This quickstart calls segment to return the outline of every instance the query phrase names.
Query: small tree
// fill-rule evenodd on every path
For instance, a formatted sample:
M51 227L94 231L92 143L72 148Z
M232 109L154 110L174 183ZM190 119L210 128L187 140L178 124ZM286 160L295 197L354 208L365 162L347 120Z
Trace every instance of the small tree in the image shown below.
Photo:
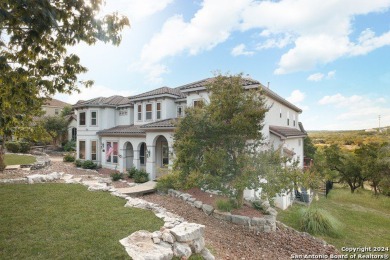
M308 136L307 135L304 139L304 153L305 157L307 157L311 159L314 159L316 152L317 149L312 142L311 138Z
M67 106L63 107L63 108L61 112L61 116L64 117L72 114L73 113L72 111L72 107L70 106Z
M337 171L339 181L348 184L350 188L352 193L358 188L363 186L363 183L365 179L363 175L362 169L362 165L359 160L359 159L354 153L342 151L339 146L334 144L324 149L324 152L326 160L327 166L331 170Z
M243 192L245 188L250 186L252 179L251 173L248 169L250 158L259 146L262 140L262 122L267 111L264 99L260 89L247 90L243 89L243 80L241 75L231 76L218 75L210 81L207 90L211 93L209 103L198 107L186 109L186 116L178 123L175 134L175 143L174 147L177 158L174 168L181 171L183 181L190 181L190 185L205 186L210 189L217 189L237 199L238 206L243 204Z
M52 137L53 145L59 145L62 138L67 131L67 128L68 122L64 117L58 116L48 116L43 119L43 125L48 134Z

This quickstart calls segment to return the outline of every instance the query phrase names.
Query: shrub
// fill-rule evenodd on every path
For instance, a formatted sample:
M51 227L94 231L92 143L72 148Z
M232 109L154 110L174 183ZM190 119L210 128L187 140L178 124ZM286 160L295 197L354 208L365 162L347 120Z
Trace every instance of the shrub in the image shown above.
M19 152L22 153L27 153L29 152L31 147L30 143L26 142L20 142L19 145L20 145L20 149Z
M132 167L132 168L128 170L128 177L130 178L134 178L134 175L139 171L134 167Z
M314 235L319 235L338 236L338 231L339 225L337 221L327 212L321 209L313 207L308 207L303 209L300 213L301 213L301 229L304 231Z
M72 154L69 153L65 154L65 155L63 159L64 162L74 162L75 160L75 156Z
M222 199L218 199L217 201L216 199L216 206L219 211L228 212L229 212L233 209L236 208L236 204L231 200Z
M70 152L71 151L76 151L76 142L74 141L68 141L63 147L64 151Z
M5 146L6 146L8 152L15 153L19 153L20 149L20 145L19 142L6 142Z
M30 150L30 143L26 142L7 142L6 145L7 150L12 153L28 153Z
M179 173L174 171L174 172L171 173L163 176L157 180L157 182L156 189L161 192L168 193L166 192L170 189L180 189L178 181L179 177Z
M83 163L83 161L78 159L76 160L75 161L75 166L78 167L82 167Z
M135 183L144 183L148 181L149 180L149 176L147 172L144 170L137 170L136 174L135 172L133 179L134 178Z
M81 167L84 169L95 169L97 168L97 164L90 160L86 160L82 163Z
M110 174L111 177L113 181L117 181L121 179L123 179L123 174L118 172L114 172Z

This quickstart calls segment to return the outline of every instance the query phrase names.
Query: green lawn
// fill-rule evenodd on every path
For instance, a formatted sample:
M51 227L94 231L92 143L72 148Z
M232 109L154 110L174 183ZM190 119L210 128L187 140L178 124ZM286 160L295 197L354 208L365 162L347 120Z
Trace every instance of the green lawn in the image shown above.
M329 243L334 245L339 249L345 246L352 247L372 246L371 247L390 246L390 197L380 196L375 198L370 191L360 189L351 194L350 190L346 188L335 188L329 194L327 198L321 196L319 201L313 201L312 206L317 206L327 211L341 223L340 233L340 237L333 237L323 236L322 238ZM295 205L287 210L279 213L278 220L294 228L299 230L299 209L304 206Z
M104 192L91 192L81 185L59 184L38 184L30 185L0 185L0 259L129 259L125 249L120 245L119 240L138 230L144 230L153 231L158 230L163 225L163 221L159 219L150 211L133 208L124 208L125 200L113 196Z
M5 154L5 165L16 165L27 164L31 164L35 162L36 160L34 156L23 155L11 154Z

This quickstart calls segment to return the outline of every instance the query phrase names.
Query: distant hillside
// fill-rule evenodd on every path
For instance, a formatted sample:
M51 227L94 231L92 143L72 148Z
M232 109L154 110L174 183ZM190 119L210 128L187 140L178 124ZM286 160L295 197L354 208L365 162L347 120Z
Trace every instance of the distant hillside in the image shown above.
M377 127L376 129L358 130L336 131L308 131L308 134L314 144L318 146L336 144L343 146L348 146L345 148L352 149L356 148L359 144L365 144L373 142L383 143L384 142L390 142L390 127L382 127L379 131Z

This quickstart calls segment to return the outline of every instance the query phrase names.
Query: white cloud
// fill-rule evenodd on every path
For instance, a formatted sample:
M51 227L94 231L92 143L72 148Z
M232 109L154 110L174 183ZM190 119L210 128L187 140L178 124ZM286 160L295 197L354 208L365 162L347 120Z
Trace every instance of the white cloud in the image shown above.
M333 71L329 71L327 74L327 79L333 79L335 76L336 72L334 69Z
M301 102L305 99L305 93L304 93L299 90L294 90L290 95L290 96L286 98L288 101L294 104L297 104Z
M126 96L130 96L135 94L134 91L129 91L125 90L119 91L103 86L99 85L95 85L89 88L81 87L80 88L80 93L74 92L74 93L70 95L62 94L57 94L53 97L57 99L58 99L73 105L74 104L78 102L76 101L83 100L87 100L92 99L98 97L107 97L115 95Z
M325 96L320 100L317 102L321 105L327 105L332 104L336 106L337 107L349 107L349 108L358 106L362 106L362 101L365 99L361 96L357 95L353 95L349 97L346 97L339 93L336 94L331 96Z
M127 3L127 12L130 20L133 21L139 21L144 19L154 14L163 10L170 4L175 0L161 0L157 1L153 0L129 0L131 1L126 0L125 3Z
M320 81L324 78L324 74L320 73L313 73L315 74L311 74L307 79L309 81L316 81L316 82Z
M194 16L189 22L185 22L182 15L176 15L170 18L164 23L160 32L153 36L151 40L143 48L141 54L141 59L142 67L154 67L154 65L160 63L163 59L184 53L191 55L195 55L201 52L212 49L217 45L227 40L233 30L239 25L240 17L243 8L247 6L250 0L237 0L229 1L228 6L224 0L204 0L200 9L196 12ZM225 9L221 13L221 6ZM149 78L153 75L148 74Z
M145 68L155 68L154 64L164 67L163 63L166 58L184 54L193 55L210 50L227 40L233 32L253 30L260 30L260 38L256 50L260 50L272 48L285 48L293 44L280 58L277 67L274 71L275 74L283 74L312 69L318 65L330 63L342 57L364 55L376 49L390 44L390 30L378 36L370 29L362 31L359 39L355 41L350 38L353 31L353 23L356 16L385 11L390 7L390 0L367 1L363 0L327 1L317 0L287 0L273 1L235 0L229 1L228 6L224 0L203 0L199 9L189 21L185 21L182 15L176 15L168 19L162 26L161 31L154 35L142 49L140 61ZM252 54L237 46L236 52L247 55ZM328 75L329 79L335 75ZM165 5L171 2L166 0ZM166 70L160 70L162 74Z
M255 53L251 51L247 51L245 50L246 48L245 44L240 44L238 45L232 49L231 54L234 56L241 56L239 55L249 56L254 54Z
M326 75L322 73L315 73L308 76L307 80L309 81L313 81L318 82L323 80L324 79L333 79L335 77L336 71L332 70L334 71L329 71Z

